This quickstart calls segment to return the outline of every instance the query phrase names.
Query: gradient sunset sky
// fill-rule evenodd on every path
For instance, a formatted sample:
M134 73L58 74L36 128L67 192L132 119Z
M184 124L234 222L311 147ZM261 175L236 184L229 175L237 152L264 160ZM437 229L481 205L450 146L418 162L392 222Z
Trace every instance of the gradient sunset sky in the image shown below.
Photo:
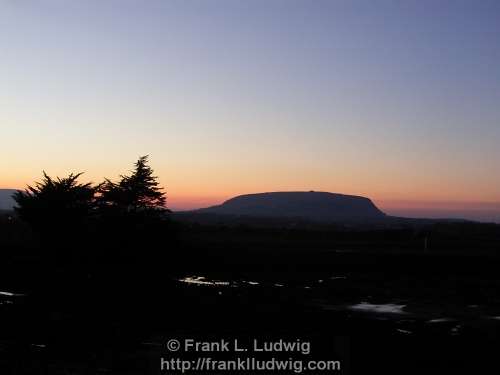
M153 168L166 188L169 206L175 209L207 206L238 194L268 191L319 190L368 196L387 213L417 216L460 216L500 222L500 1L362 1L186 0L170 1L136 0L7 0L0 2L0 188L20 188L40 178L42 170L60 176L85 170L84 179L96 182L127 172L139 155L149 154Z

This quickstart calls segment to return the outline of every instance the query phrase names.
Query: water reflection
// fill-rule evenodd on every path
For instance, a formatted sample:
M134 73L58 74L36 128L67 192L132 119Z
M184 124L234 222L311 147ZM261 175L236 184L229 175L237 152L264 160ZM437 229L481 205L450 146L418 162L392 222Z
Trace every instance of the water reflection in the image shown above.
M200 276L195 276L191 277L187 277L179 279L179 281L184 283L197 285L208 286L229 286L231 283L227 281L212 280L208 280L204 277Z
M427 322L430 323L439 323L452 322L456 321L456 319L450 318L435 318L437 319L432 319Z
M10 297L19 297L24 296L24 294L14 293L10 292L0 291L0 295Z
M408 330L401 329L397 329L397 333L398 332L402 334L409 335L407 334L411 334L414 333Z
M258 285L261 283L254 281L244 281L244 283L246 283L250 285Z
M252 280L222 281L224 280L211 279L204 276L187 276L176 280L183 283L202 286L225 287L229 286L234 287L259 286L266 287L278 287L280 288L285 287L285 284L279 283L274 283L270 282L268 283Z
M379 313L402 314L407 313L402 309L407 305L399 305L390 303L388 304L373 304L366 302L362 302L357 304L349 306L350 309L354 310L370 312Z

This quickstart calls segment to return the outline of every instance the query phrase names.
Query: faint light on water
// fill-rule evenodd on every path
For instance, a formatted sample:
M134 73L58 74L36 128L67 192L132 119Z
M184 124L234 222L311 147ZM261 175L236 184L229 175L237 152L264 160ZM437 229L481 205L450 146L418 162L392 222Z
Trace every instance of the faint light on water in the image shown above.
M179 281L184 283L196 285L209 286L229 286L230 282L225 281L213 280L207 280L205 277L199 276L190 277L192 276L188 277L187 277L179 279Z
M412 334L412 332L408 330L401 329L397 329L397 333L398 332L402 334L409 335L407 334Z
M456 319L450 318L436 318L428 321L428 323L441 323L452 322L456 321Z
M0 295L6 296L9 297L20 297L25 295L23 294L13 293L11 292L0 291Z
M258 285L260 284L259 282L251 281L248 281L244 282L250 285L255 285L253 286Z
M387 304L373 304L366 302L362 302L357 304L350 306L350 309L354 310L371 312L378 313L402 314L407 313L402 310L407 305Z
M233 281L235 282L216 280L208 279L202 276L189 276L177 280L179 281L188 284L204 286L231 286L235 287L242 286L244 284L252 286L256 286L260 285L260 282L254 281Z

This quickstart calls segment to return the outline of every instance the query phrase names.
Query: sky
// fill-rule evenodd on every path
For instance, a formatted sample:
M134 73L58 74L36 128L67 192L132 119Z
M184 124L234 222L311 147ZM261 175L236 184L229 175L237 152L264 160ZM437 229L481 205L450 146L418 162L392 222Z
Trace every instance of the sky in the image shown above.
M0 188L20 188L40 178L43 169L52 176L64 176L71 172L86 172L81 179L96 182L128 172L139 155L150 155L151 164L168 194L168 205L176 210L207 206L239 194L269 191L314 190L368 196L387 213L427 217L456 216L500 221L500 1L386 1L170 0L5 0L0 2Z

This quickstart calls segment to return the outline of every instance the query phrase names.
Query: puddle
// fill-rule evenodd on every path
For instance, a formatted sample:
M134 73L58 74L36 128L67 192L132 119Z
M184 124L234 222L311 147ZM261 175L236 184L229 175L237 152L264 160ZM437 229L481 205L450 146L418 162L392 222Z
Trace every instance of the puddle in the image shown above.
M204 277L198 276L194 276L196 277L187 277L179 279L178 281L188 284L198 285L203 286L229 286L230 282L225 281L213 280L208 280Z
M385 313L394 314L407 314L403 309L406 305L388 304L373 304L366 302L361 302L361 303L349 306L349 309L353 310L371 312L385 314Z
M450 330L451 335L459 335L460 333L460 331L462 327L461 325L456 325L455 327Z
M254 281L244 281L244 283L246 283L250 285L255 285L253 286L258 285L261 283Z
M500 316L487 316L486 319L499 320L500 320Z
M414 333L408 330L401 329L397 329L398 332L406 335L410 334Z
M435 318L437 319L432 319L427 322L430 323L439 323L452 322L456 321L456 319L450 318Z
M23 294L13 293L11 292L0 291L0 295L2 296L13 297L21 297L25 295Z

